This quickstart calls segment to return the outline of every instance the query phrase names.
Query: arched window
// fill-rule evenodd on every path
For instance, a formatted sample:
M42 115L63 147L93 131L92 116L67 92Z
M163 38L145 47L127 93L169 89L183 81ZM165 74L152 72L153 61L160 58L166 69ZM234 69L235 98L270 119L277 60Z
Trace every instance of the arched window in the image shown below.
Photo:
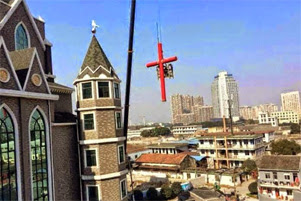
M15 135L13 122L11 117L6 109L2 107L0 110L0 140L1 144L0 157L1 155L0 162L0 171L1 175L0 184L0 200L17 200L17 184L16 163L15 140Z
M29 47L29 43L27 34L25 29L23 25L21 24L19 24L16 29L15 38L16 46L16 50L18 50L25 49Z
M44 201L49 200L48 179L47 156L46 130L45 122L41 114L37 109L32 116L30 124L31 142L31 149L32 171L32 180L33 196L33 200L42 200Z

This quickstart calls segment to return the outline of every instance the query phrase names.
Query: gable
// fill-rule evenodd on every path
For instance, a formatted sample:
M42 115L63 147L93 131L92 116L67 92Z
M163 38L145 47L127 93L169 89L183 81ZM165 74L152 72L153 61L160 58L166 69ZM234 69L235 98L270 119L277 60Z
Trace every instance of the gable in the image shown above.
M37 57L37 54L35 54L32 61L32 64L29 69L27 75L24 87L24 90L29 92L44 93L49 93L49 89L48 84L45 79L45 76L39 61Z
M0 70L3 70L2 74L3 73L7 73L8 79L10 79L6 82L1 82L0 80L0 88L3 89L19 90L18 79L17 81L16 75L11 62L10 62L8 53L6 52L5 47L2 43L1 45L1 38L0 40L0 62L1 60L0 66ZM4 76L6 75L1 75Z
M41 61L44 65L44 50L45 48L43 40L35 22L34 21L31 15L29 15L27 11L27 7L23 1L22 2L16 5L10 10L15 9L14 12L10 11L8 13L12 12L11 16L8 16L9 14L4 18L8 21L4 21L2 20L0 25L1 33L1 34L6 42L7 40L7 49L10 51L15 51L15 32L16 26L20 23L22 23L26 29L29 35L29 45L30 47L34 47L36 48Z

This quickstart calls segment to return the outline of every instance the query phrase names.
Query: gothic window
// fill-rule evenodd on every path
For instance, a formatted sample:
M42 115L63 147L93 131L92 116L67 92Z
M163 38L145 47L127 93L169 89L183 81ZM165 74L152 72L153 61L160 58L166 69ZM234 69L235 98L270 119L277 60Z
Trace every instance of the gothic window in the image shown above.
M16 46L16 50L18 50L25 49L29 47L29 43L27 34L25 29L23 25L21 24L19 24L16 30L15 37Z
M15 139L15 135L13 123L12 119L8 112L5 108L0 108L0 140L1 144L0 155L1 155L0 162L1 181L0 186L0 200L17 200L17 185L16 166L16 162Z
M33 114L30 122L30 126L31 142L30 140L31 148L32 179L33 197L33 201L40 200L44 201L49 200L48 179L47 156L47 152L46 131L45 122L40 112L37 109Z

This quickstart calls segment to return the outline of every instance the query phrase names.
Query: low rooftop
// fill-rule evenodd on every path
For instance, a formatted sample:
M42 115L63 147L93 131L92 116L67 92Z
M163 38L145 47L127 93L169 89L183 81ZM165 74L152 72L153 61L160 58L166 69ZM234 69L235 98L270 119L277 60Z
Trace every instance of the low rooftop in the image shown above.
M163 164L167 164L180 165L184 159L188 156L189 157L187 154L158 154L152 153L150 154L143 154L138 158L137 158L135 162L138 163L148 163Z
M138 152L148 150L145 146L141 145L139 145L127 144L126 149L126 153L129 154Z
M149 148L178 148L188 146L188 144L186 143L161 143L157 144L152 144L147 147Z
M300 168L301 160L301 156L289 155L265 155L261 157L257 163L257 165L259 169L272 170L299 170Z

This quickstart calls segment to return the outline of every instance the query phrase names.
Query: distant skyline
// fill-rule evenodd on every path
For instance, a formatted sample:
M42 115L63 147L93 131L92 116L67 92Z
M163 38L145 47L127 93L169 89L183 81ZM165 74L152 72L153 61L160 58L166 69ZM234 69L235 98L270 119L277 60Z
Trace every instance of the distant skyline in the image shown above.
M170 95L177 93L203 96L205 104L211 105L211 96L210 87L215 75L220 71L225 70L232 74L239 86L240 105L254 105L268 103L274 103L280 106L280 92L301 90L301 4L299 0L236 1L232 0L228 1L217 0L213 1L193 0L186 1L176 0L146 0L137 2L132 86L130 114L132 123L142 122L143 115L148 122L171 122L170 101ZM40 16L46 21L46 36L53 44L53 65L57 83L71 86L80 68L92 36L91 31L91 20L94 19L100 26L96 35L113 66L122 80L123 96L125 84L130 1L105 0L101 1L95 0L86 1L78 0L27 0L30 9L34 16ZM164 52L165 57L177 55L179 59L174 65L175 78L166 81L168 102L160 103L160 90L155 69L149 69L145 68L146 63L157 59L156 40L156 24L159 20L159 6Z

